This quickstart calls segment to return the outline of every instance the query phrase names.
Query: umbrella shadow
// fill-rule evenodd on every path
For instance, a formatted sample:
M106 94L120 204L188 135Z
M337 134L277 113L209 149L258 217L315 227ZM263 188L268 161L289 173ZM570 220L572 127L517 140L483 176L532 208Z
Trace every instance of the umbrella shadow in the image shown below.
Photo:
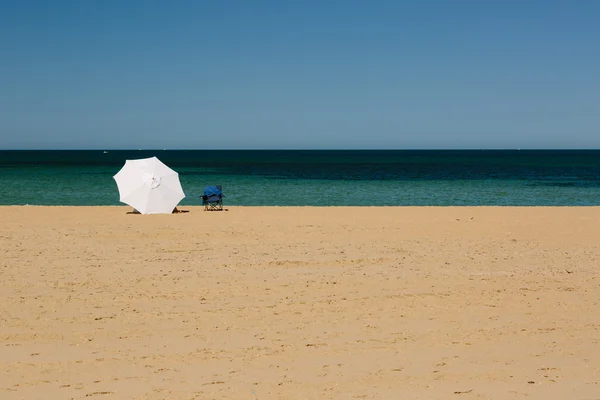
M171 214L189 213L191 211L187 210L178 210L176 207ZM125 213L128 214L134 214L141 215L141 213L139 211L135 210Z

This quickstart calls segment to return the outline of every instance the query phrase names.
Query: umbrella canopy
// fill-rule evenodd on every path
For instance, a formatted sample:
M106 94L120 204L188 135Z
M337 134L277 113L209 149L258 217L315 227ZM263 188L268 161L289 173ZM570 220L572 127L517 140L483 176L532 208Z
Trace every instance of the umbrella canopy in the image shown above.
M146 158L147 159L128 160L119 172L114 176L120 195L120 201L131 206L142 214L150 214L171 213L177 205L185 196L181 186L177 172L169 168L156 157Z

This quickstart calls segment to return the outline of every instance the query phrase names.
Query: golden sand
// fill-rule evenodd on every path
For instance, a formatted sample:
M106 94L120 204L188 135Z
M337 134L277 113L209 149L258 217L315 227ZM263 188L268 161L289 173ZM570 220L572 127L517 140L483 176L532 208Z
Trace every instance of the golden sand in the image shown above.
M200 208L182 207L190 213L149 216L127 214L129 207L0 207L0 399L241 399L600 399L600 208L394 208L374 207L356 208L232 207L226 212L205 212Z

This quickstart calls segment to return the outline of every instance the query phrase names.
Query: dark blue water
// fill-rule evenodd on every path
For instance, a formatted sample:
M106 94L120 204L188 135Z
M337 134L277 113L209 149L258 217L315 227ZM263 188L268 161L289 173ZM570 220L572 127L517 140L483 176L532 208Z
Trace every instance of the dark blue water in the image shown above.
M111 151L0 151L0 205L30 204L43 205L119 205L117 187L112 177L123 165L125 160L155 156L179 173L186 196L181 205L199 205L203 188L208 185L223 184L226 205L432 205L436 206L463 205L563 206L600 205L600 150L539 151L535 150L508 151L248 151L144 150Z

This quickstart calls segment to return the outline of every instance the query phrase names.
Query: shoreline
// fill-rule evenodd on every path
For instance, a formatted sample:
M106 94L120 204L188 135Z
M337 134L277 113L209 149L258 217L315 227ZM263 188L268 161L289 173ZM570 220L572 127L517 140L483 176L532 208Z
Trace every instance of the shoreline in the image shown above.
M356 206L311 206L313 205L302 206L294 205L290 206L286 205L282 206L273 205L265 206L230 205L224 204L224 207L239 209L245 209L243 208L254 209L279 208L288 209L301 208L299 209L310 208L318 209L329 208L350 209L355 208L359 209L372 208L410 209L408 208L420 209L427 208L446 209L459 208L466 209L470 208L477 209L483 209L487 208L494 209L501 209L505 208L510 209L553 209L576 208L600 208L600 205L570 205L562 206L552 205L548 206L540 205L531 206L491 205L442 205L444 206L429 205L385 206L374 205ZM62 208L133 208L126 205L38 205L27 204L23 205L0 205L0 209L5 208L33 207L40 208L51 208L55 207ZM178 204L176 208L204 209L203 205L195 205L187 206Z

